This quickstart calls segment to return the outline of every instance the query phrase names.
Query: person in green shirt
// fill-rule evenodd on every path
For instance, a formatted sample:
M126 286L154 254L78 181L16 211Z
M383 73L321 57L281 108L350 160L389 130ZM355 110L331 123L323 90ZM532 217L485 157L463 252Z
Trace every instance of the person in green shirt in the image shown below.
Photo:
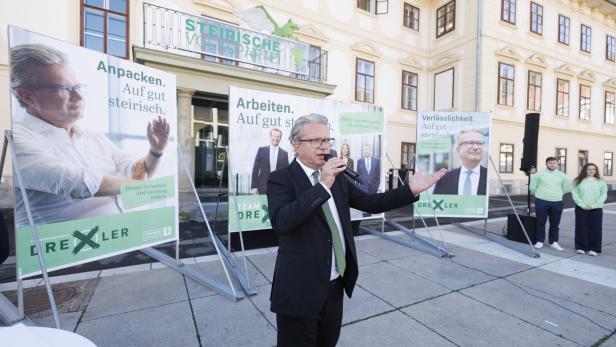
M572 196L575 203L575 246L577 253L582 254L587 253L591 256L596 256L601 253L602 235L602 220L603 212L602 207L607 197L607 184L600 176L596 165L592 163L584 165L579 175L574 179L573 183Z
M548 217L550 224L548 238L549 243L552 248L559 251L565 250L558 244L559 236L559 225L563 209L563 203L562 198L569 188L569 183L565 174L558 170L558 163L556 157L548 157L546 160L546 169L539 172L532 177L529 189L535 195L536 229L536 241L535 248L542 248L545 238L545 227Z

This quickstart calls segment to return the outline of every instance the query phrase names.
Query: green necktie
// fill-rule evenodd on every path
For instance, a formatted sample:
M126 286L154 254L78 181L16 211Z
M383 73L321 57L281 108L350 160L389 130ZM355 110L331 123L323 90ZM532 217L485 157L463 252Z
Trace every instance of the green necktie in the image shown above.
M330 229L331 233L336 262L336 268L339 274L343 277L346 266L346 261L339 230L336 224L331 210L329 206L328 201L321 206L325 215L327 223ZM319 183L319 171L314 171L312 175L314 180L313 180L315 185Z

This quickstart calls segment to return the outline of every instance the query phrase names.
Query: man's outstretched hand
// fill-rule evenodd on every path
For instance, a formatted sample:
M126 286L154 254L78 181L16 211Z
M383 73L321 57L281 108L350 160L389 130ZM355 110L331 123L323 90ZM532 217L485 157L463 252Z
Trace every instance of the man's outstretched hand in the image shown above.
M166 146L168 141L170 128L165 118L160 116L147 124L147 135L151 148L151 150L157 153L162 153Z
M446 169L442 169L429 175L423 175L423 169L419 168L415 174L411 177L409 183L409 187L412 193L416 195L428 189L434 185L441 177L445 175Z

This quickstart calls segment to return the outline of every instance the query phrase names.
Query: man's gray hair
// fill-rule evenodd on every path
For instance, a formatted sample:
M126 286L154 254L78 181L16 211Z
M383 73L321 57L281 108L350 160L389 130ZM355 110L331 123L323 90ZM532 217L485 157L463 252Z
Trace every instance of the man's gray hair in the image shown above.
M458 145L460 141L459 139L461 135L468 133L477 133L483 136L484 135L482 129L478 128L466 128L468 129L463 129L459 131L457 139L457 143Z
M68 57L64 53L57 49L43 44L24 44L10 48L10 83L11 89L15 95L15 88L20 87L26 88L36 86L40 83L37 74L32 73L32 68L42 65L50 65L54 64L65 65L69 63ZM17 97L21 106L26 107L26 105Z
M302 116L296 120L292 128L289 136L289 140L292 145L300 141L300 132L304 125L308 123L315 123L327 125L328 121L327 117L323 116L324 115L312 113L307 115Z

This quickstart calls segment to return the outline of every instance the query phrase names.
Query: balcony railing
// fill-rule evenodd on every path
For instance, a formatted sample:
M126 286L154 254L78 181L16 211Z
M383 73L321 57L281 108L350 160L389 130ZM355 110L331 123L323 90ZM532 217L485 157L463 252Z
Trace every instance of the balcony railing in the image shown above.
M236 66L318 83L327 83L327 52L301 42L264 34L207 17L201 17L151 4L143 3L144 20L143 27L144 47L186 56L190 56L217 63Z

